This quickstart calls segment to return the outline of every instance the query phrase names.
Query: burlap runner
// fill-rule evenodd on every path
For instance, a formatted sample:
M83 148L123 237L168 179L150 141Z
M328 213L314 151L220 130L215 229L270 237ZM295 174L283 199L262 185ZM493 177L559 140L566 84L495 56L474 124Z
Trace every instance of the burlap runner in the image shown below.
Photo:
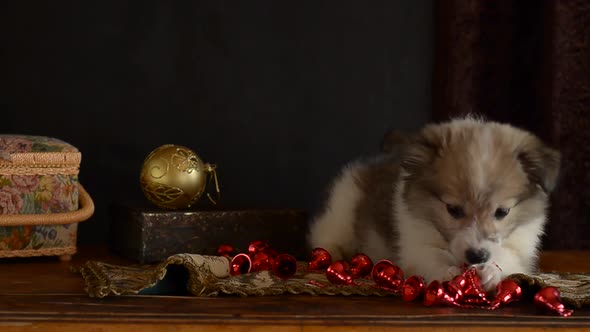
M257 296L286 294L339 295L387 296L397 296L398 294L377 286L369 279L356 280L361 285L351 286L333 285L327 280L324 273L308 273L304 262L299 262L298 271L294 277L285 280L277 278L270 270L234 276L229 275L229 260L225 257L188 254L178 254L170 257L165 261L157 265L118 266L90 260L75 270L83 275L85 283L85 291L92 297L100 298L112 295L128 295L139 294L157 286L166 276L170 268L176 266L187 271L186 290L194 296L216 296L222 294L232 294L242 296ZM536 275L526 275L518 274L510 277L528 288L547 286L559 287L564 303L578 308L590 304L590 274L558 274L544 273Z

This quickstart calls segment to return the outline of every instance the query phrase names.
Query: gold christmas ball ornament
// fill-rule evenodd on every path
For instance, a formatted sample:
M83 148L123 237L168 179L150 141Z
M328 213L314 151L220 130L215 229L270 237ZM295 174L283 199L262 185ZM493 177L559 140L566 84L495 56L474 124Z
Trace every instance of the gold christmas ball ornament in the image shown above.
M160 207L170 209L181 209L189 207L199 200L205 191L207 183L213 178L215 182L215 188L218 195L220 191L215 170L216 165L204 163L195 152L184 146L168 144L160 147L152 151L146 158L142 166L140 177L140 184L143 192L149 201ZM215 204L214 200L207 194L208 198Z

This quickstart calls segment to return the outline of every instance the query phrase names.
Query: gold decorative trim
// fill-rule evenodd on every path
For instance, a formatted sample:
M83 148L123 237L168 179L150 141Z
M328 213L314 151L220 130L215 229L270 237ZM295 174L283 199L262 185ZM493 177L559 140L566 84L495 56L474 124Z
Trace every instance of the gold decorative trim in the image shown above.
M45 248L39 249L17 250L0 250L0 258L17 257L28 257L49 256L74 255L78 249L74 246L69 246L67 247L63 247Z
M9 154L4 157L5 160L0 160L0 164L2 167L9 166L23 166L32 168L37 167L42 167L79 166L81 162L81 152L29 152L27 153L13 153Z
M79 175L79 167L75 166L64 167L59 165L39 165L34 167L22 166L15 166L11 165L7 166L3 165L0 165L0 175L18 175L22 176L29 175Z

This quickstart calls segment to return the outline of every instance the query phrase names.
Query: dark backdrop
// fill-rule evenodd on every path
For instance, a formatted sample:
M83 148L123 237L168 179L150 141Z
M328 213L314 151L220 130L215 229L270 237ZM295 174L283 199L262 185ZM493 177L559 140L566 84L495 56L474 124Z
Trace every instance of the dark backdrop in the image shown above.
M0 10L0 81L0 132L54 136L70 142L83 152L80 179L94 199L97 209L93 219L81 224L80 237L83 242L106 240L108 230L108 206L114 202L143 198L138 185L139 169L144 158L153 149L168 142L192 147L206 162L217 163L224 199L229 204L256 207L283 207L315 210L329 180L344 162L357 156L377 151L380 139L389 127L411 131L430 119L433 34L433 4L429 1L196 1L29 1L2 2Z

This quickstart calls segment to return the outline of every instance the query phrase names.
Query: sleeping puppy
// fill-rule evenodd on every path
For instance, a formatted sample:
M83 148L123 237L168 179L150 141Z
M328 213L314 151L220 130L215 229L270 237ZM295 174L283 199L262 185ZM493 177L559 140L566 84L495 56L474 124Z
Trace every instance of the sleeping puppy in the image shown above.
M540 239L545 225L549 193L555 186L560 165L560 154L544 145L538 138L527 132L508 125L468 117L439 124L428 125L417 134L394 146L391 151L369 160L357 161L348 164L334 182L324 210L312 220L308 241L311 247L321 247L327 249L335 259L348 259L356 253L366 253L375 262L382 259L388 259L399 265L407 275L421 275L429 282L433 280L448 280L460 273L463 266L475 266L486 290L493 290L499 281L512 273L531 273L536 269Z

